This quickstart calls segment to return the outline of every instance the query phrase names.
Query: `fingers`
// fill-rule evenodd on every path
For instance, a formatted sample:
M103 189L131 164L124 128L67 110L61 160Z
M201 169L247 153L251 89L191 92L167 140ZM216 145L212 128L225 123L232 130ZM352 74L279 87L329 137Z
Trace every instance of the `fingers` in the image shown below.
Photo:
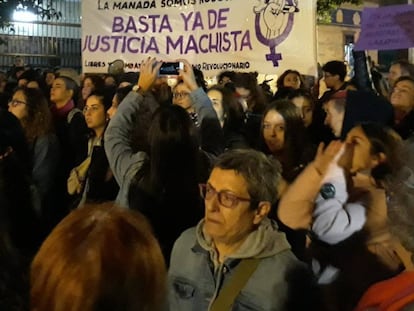
M192 91L197 89L198 87L195 77L192 65L186 60L184 59L180 59L179 61L183 62L184 66L184 68L183 69L179 71L179 76L189 88Z
M137 84L141 87L143 91L148 91L152 86L156 79L158 75L159 68L161 67L162 63L163 62L157 62L156 58L152 57L148 57L148 58L144 60L141 62L139 79Z
M318 146L316 155L318 156L322 155L325 145L322 141Z
M140 72L146 72L157 73L159 69L162 64L162 62L157 62L157 61L155 57L149 57L146 59L142 60L140 67Z

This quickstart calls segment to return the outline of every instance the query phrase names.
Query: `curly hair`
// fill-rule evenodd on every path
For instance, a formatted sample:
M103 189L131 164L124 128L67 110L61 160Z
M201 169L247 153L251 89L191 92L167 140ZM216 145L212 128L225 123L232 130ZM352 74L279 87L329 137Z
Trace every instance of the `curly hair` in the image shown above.
M21 122L23 128L28 142L31 143L38 137L46 135L53 132L53 125L52 116L48 104L47 100L40 90L31 88L21 87L16 89L15 93L22 92L25 98L26 102L26 106L27 116L22 119Z

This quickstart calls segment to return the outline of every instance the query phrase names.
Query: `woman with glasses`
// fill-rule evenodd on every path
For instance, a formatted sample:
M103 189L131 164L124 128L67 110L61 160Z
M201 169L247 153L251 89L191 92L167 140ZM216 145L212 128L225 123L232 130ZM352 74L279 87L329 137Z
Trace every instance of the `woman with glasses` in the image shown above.
M39 203L38 208L43 209L45 204L52 204L50 201L53 191L57 169L59 164L60 156L60 147L54 131L51 114L48 105L47 100L42 94L40 90L22 87L17 89L14 93L10 101L8 110L18 118L24 130L29 147L31 158L31 164L32 179L38 193Z
M77 188L75 194L81 194L80 202L78 206L82 206L85 203L111 201L115 199L119 189L109 165L108 160L105 153L103 136L107 125L110 119L107 111L111 106L113 97L116 89L109 87L94 91L87 99L83 111L86 123L90 131L88 142L88 157L87 161L91 160L84 180L79 180L80 187Z
M192 72L192 79L184 79L180 78L173 89L173 104L184 108L190 116L199 132L201 149L213 155L217 156L223 151L224 139L223 134L218 117L209 98L206 93L205 82L203 77L201 71L196 71L188 62L185 69ZM196 72L198 72L198 76L196 76Z

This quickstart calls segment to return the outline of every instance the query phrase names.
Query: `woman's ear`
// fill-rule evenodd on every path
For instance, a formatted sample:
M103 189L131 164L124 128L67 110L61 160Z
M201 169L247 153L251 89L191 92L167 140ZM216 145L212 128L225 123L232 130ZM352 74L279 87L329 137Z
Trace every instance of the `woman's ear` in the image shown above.
M258 224L267 216L271 209L271 203L266 201L261 201L258 205L255 216L253 222L254 224Z
M387 158L385 154L386 153L380 152L372 157L371 162L371 167L373 168L385 162L386 162Z
M67 89L67 92L70 93L70 98L72 99L73 98L75 93L74 94L74 90L70 89Z

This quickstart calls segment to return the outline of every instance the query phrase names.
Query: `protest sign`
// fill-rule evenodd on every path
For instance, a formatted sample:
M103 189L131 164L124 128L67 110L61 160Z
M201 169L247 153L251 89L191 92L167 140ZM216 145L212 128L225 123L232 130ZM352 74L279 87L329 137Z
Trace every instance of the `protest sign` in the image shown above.
M357 50L387 50L402 49L414 47L414 5L394 5L390 6L387 6L375 8L364 8L362 15L361 33L354 49Z
M125 71L138 71L140 62L148 56L153 56L160 60L171 61L184 58L204 72L206 76L212 76L223 70L252 71L271 74L280 73L287 69L295 69L304 74L314 75L316 71L316 41L315 22L316 0L257 0L253 1L239 0L153 0L131 1L103 1L90 0L82 2L82 60L83 72L107 73L108 64L117 59L122 59L125 63Z

